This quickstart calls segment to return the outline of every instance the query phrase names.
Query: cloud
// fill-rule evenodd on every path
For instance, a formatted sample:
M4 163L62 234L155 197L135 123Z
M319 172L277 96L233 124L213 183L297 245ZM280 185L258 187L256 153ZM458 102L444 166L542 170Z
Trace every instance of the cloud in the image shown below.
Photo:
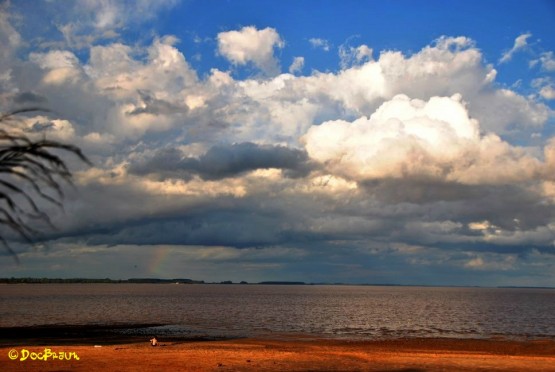
M195 174L207 180L214 180L241 175L243 173L259 169L269 169L273 168L285 170L288 176L305 176L310 169L307 154L301 151L280 146L258 145L251 143L241 143L225 146L213 146L204 154L197 158L187 157L179 150L172 148L157 151L152 157L129 165L129 171L134 174L140 174L161 173L166 175L171 174L175 177L191 175Z
M358 180L417 178L469 184L499 184L525 181L535 176L539 171L539 162L520 149L512 147L492 133L481 137L478 122L470 117L460 95L449 97L432 97L427 102L400 95L381 105L369 118L363 117L351 122L341 120L331 121L310 128L304 138L309 156L325 165L329 170L336 174Z
M531 86L536 89L540 97L546 100L551 100L555 99L555 85L553 81L550 77L542 77L534 79L531 83Z
M482 255L477 255L465 262L464 267L469 268L475 270L514 270L516 261L516 256L512 255L486 255L489 257L486 258Z
M528 39L533 35L530 33L526 33L518 36L515 40L513 47L508 51L503 54L499 61L500 64L505 63L511 60L514 54L527 47L528 45L527 39Z
M554 53L551 51L547 52L545 52L541 54L539 58L531 61L530 64L531 68L539 63L542 69L543 70L547 72L551 72L555 71L555 60Z
M135 108L127 113L129 115L139 115L143 114L160 115L170 115L176 113L185 113L189 110L187 106L180 105L161 99L157 99L152 93L148 91L138 90L137 92L141 99L141 103Z
M304 66L304 61L305 63L304 57L294 57L293 61L289 68L289 72L292 74L300 73L302 70Z
M31 117L25 120L26 127L25 131L28 133L32 133L38 136L48 136L48 138L69 143L75 139L75 130L73 126L69 121L57 119L52 120L45 116L34 116L36 117Z
M128 46L116 43L105 46L95 46L91 48L89 63L87 67L87 74L94 79L99 89L107 90L111 89L114 95L125 94L134 95L137 90L150 90L169 96L197 83L197 73L190 67L185 57L174 45L178 40L174 37L169 36L155 39L147 49L147 58L143 61L131 57L135 51Z
M21 36L11 24L9 19L11 15L7 12L8 4L4 3L0 5L0 42L2 46L0 53L0 67L6 68L5 63L10 62L16 49L21 45L22 41Z
M339 49L340 65L342 69L344 69L372 60L373 49L365 45L361 45L355 48L346 43L341 45Z
M323 50L326 52L330 51L331 47L331 45L329 41L325 39L317 38L311 38L308 40L312 47L314 48L318 48Z
M79 0L72 3L70 7L66 7L63 11L54 15L58 30L62 34L67 46L78 49L87 48L98 40L112 40L117 38L121 30L137 24L142 24L154 18L160 11L171 8L177 4L177 0L162 0L154 2L146 0L126 1L106 0L102 1L88 0Z
M0 45L2 46L0 49L0 85L1 91L14 91L18 89L17 84L12 79L13 67L17 62L17 53L19 49L23 44L22 38L18 31L13 27L10 21L11 17L10 13L8 12L10 4L9 2L3 2L0 6ZM1 93L0 94L0 104L4 104L7 103Z
M554 100L555 98L555 89L552 85L548 85L543 87L542 87L539 93L541 97L547 100Z
M162 132L170 130L190 108L190 92L198 85L198 77L185 58L174 45L178 41L173 37L156 38L147 49L147 58L139 60L133 58L134 50L127 46L117 43L91 48L89 63L85 68L88 80L102 96L108 98L111 104L105 110L108 120L121 125L111 125L107 128L97 128L121 138L137 138L148 132Z
M19 93L13 97L13 102L18 105L24 106L27 104L30 106L35 106L38 104L42 104L46 102L47 100L44 96L33 93L33 92L28 91L26 92Z
M60 68L77 68L81 67L81 63L77 57L73 52L66 50L52 50L48 52L31 52L29 55L28 60L44 70L52 70Z
M471 115L479 120L483 129L505 135L508 130L523 130L541 127L548 119L550 110L544 105L507 89L499 89L495 82L496 72L491 65L486 65L479 50L475 47L473 41L464 37L451 38L443 37L414 54L406 56L397 51L382 51L377 60L368 60L336 72L317 72L309 76L301 76L297 78L286 78L279 76L263 83L247 81L241 86L247 96L258 102L264 101L263 110L254 110L253 115L264 112L269 105L293 105L302 103L307 116L299 125L295 134L303 134L310 125L330 119L351 116L371 115L382 103L398 94L404 94L412 98L426 100L434 96L450 96L460 93L472 108ZM288 109L272 115L270 120L278 121ZM268 134L279 127L271 126L265 128ZM254 120L252 114L244 123ZM287 128L285 124L279 123L280 128Z
M233 65L245 65L248 63L252 63L263 72L270 76L278 74L280 71L279 63L274 54L274 48L283 48L284 43L275 29L269 27L261 30L256 29L254 26L247 26L238 31L234 31L222 32L217 35L218 47L218 52L230 61Z
M21 89L47 96L52 108L80 121L89 117L87 125L75 126L96 133L110 134L117 141L140 138L146 133L167 133L176 138L186 135L188 141L259 142L264 143L279 142L298 147L298 140L310 126L329 120L371 115L382 103L400 93L425 101L433 96L450 96L459 92L472 108L471 115L479 120L483 129L503 134L504 128L539 128L550 115L546 107L511 91L494 89L495 70L483 64L479 51L466 38L444 38L410 56L388 51L382 52L377 60L369 60L335 73L316 73L306 76L279 75L265 80L253 79L235 80L227 73L214 69L201 81L184 56L174 45L178 41L170 36L153 40L141 57L137 49L120 43L93 46L85 66L76 60L73 53L64 50L32 54L31 62L41 67L41 73L29 67L15 72ZM57 92L51 91L54 84Z

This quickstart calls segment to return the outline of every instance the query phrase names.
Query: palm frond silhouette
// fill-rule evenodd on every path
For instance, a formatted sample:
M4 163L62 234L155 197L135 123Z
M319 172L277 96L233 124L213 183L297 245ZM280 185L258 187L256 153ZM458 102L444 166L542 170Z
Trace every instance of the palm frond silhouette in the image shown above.
M20 120L19 115L35 111L48 111L40 108L26 108L0 115L0 224L13 232L27 242L31 242L38 232L30 223L34 220L40 220L53 227L49 217L38 204L38 200L43 200L61 208L64 195L62 188L63 183L72 184L72 175L65 162L55 151L60 150L74 154L85 163L92 164L77 146L44 139L40 140L32 140L23 133L12 131L8 128L10 124ZM0 234L0 243L19 264L19 258L5 237Z

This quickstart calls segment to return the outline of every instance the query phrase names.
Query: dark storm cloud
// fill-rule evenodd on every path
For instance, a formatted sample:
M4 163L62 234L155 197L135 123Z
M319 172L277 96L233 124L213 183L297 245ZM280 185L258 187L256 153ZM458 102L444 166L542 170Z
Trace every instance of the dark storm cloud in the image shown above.
M144 219L136 222L114 227L112 231L104 231L100 234L91 235L88 241L92 244L135 244L139 245L152 244L187 245L218 246L228 246L241 248L274 244L279 241L279 221L277 217L264 216L259 214L253 215L240 213L239 211L223 210L195 215L157 219Z
M42 95L33 93L34 92L26 91L28 92L24 92L16 94L13 98L13 102L16 104L21 105L29 104L33 105L34 104L41 104L47 102L47 99L43 96Z
M348 198L325 192L301 195L288 192L270 198L265 194L255 194L239 198L228 195L213 197L200 195L189 198L168 198L163 195L149 197L136 188L106 188L101 184L97 184L98 189L92 189L79 199L86 198L88 208L72 212L72 227L57 235L50 236L52 246L59 244L96 246L107 246L107 252L117 251L118 246L148 247L160 245L175 246L175 257L183 256L183 262L190 262L195 256L212 257L210 247L226 247L226 252L240 252L223 259L216 255L213 262L263 262L272 263L288 261L287 274L299 269L299 276L306 274L315 281L327 281L330 274L339 281L386 282L405 282L432 283L438 272L462 278L455 283L464 283L470 269L474 278L485 270L465 267L470 261L478 256L494 272L504 271L502 257L517 257L523 266L537 261L538 252L543 253L542 257L553 257L545 244L502 242L485 242L480 232L468 230L468 223L489 218L493 225L501 224L493 217L509 212L511 196L518 198L524 196L509 188L503 188L502 199L494 199L495 189L483 189L478 198L454 199L417 204L398 200L377 202L365 192L354 193ZM304 257L260 259L251 253L279 247L307 252ZM159 160L168 162L182 155L179 151L173 154L169 153ZM526 206L513 200L515 211ZM520 213L531 213L533 204ZM75 224L75 216L86 219ZM495 269L497 260L501 269ZM63 223L56 224L63 229ZM206 274L197 276L204 279Z
M187 178L193 175L197 175L206 180L217 180L238 175L252 170L275 168L285 170L286 176L293 178L306 175L311 169L308 157L305 151L280 146L262 145L247 142L238 144L217 146L212 147L203 155L198 158L184 157L180 150L173 148L159 150L152 158L130 163L129 172L138 175L142 175L158 173L162 175Z
M60 239L70 242L86 242L93 245L100 244L113 245L124 244L147 245L165 244L176 245L227 246L238 248L265 247L281 244L287 245L296 244L316 245L325 240L332 240L340 235L328 231L316 232L312 231L307 220L308 216L316 211L308 198L292 197L292 199L270 198L261 195L239 198L228 195L222 195L215 198L201 195L190 198L147 197L133 189L124 188L106 189L99 184L94 193L92 188L80 198L85 203L78 209L72 212L79 217L70 219L61 212L54 222L59 229L58 231L47 231L40 237L40 241L54 241ZM115 209L109 207L116 205Z
M73 218L69 219L61 215L54 221L62 232L46 236L45 240L68 237L93 244L127 244L146 245L165 244L211 246L229 246L238 248L281 245L323 249L329 247L330 255L334 250L355 248L359 242L387 244L392 243L432 247L438 251L451 252L490 252L504 254L526 253L533 249L548 254L551 250L552 234L542 230L552 217L553 212L548 205L542 205L540 197L516 187L500 186L462 187L458 197L446 197L415 203L419 199L393 198L379 201L369 195L372 189L341 196L324 192L327 186L310 194L281 193L276 185L274 196L270 198L264 193L239 198L224 194L215 197L201 194L193 197L176 197L169 199L163 195L148 195L139 189L125 186L107 188L101 184L90 185L78 198L83 204L94 207L72 211ZM150 159L153 172L167 166L173 175L178 174L174 166L183 160L181 151L174 149L158 151L157 156ZM394 195L402 195L401 190L414 188L415 184L398 179ZM472 229L469 225L487 220L492 226L484 230ZM496 236L495 229L503 229L502 233Z
M555 216L555 211L550 204L546 203L543 197L532 190L524 188L520 185L468 185L452 182L444 182L432 180L405 178L407 179L386 179L375 181L359 183L368 195L388 205L411 205L415 208L426 210L430 219L447 220L455 220L465 223L486 220L504 229L531 229L548 224ZM518 226L514 223L518 219Z
M168 207L161 207L165 212L155 213L149 217L144 216L137 218L131 214L114 219L106 216L105 222L92 225L84 221L74 225L62 233L56 232L44 237L45 240L68 239L68 241L85 240L90 244L102 244L111 245L126 244L145 245L154 244L218 246L229 246L239 248L267 246L283 242L293 241L295 237L282 222L293 218L285 216L289 213L273 205L261 206L261 201L253 198L238 199L227 196L223 196L209 203L200 201L186 206L177 207L171 212ZM137 203L135 197L128 197L121 195L122 202L127 197L129 204ZM99 214L103 211L90 211L91 214ZM111 202L98 201L98 205ZM94 220L98 221L102 219L97 216ZM153 210L146 205L145 208Z
M391 178L372 181L363 181L359 183L371 195L387 203L399 203L404 202L418 204L424 204L432 202L452 202L478 198L482 193L482 186L466 185L458 183L429 179L402 178Z

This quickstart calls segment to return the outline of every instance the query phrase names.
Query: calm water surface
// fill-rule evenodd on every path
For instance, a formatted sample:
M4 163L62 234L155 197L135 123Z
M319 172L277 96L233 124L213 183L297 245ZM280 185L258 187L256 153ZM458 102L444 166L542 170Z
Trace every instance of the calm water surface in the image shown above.
M455 337L459 338L508 337L555 338L555 290L543 289L432 288L422 287L318 286L222 285L128 284L21 284L17 285L0 285L0 327L51 325L106 325L161 324L155 328L122 330L122 332L141 332L182 336L203 334L219 336L265 336L281 334L306 334L322 337L341 337L359 339L410 337Z

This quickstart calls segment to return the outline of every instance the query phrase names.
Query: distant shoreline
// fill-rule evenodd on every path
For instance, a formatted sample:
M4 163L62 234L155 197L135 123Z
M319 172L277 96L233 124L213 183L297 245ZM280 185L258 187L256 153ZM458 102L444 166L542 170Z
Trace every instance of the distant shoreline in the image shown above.
M137 284L141 283L158 284L156 283L165 284L206 284L203 280L182 279L184 278L173 279L143 278L135 278L114 280L107 278L102 279L100 278L33 278L29 277L27 278L0 278L0 284L72 284L76 283L83 284L89 283L98 284L106 283L113 284Z
M248 282L244 281L236 282L229 281L213 282L207 282L203 280L186 279L182 278L171 279L149 278L114 279L106 278L42 278L24 277L22 278L0 278L0 284L101 284L198 284L221 285L287 285L310 286L318 285L333 286L365 286L388 287L402 287L457 288L489 288L512 289L555 289L555 287L543 286L487 286L465 285L439 285L417 284L374 283L337 283L319 282L317 283L297 281L274 281Z

